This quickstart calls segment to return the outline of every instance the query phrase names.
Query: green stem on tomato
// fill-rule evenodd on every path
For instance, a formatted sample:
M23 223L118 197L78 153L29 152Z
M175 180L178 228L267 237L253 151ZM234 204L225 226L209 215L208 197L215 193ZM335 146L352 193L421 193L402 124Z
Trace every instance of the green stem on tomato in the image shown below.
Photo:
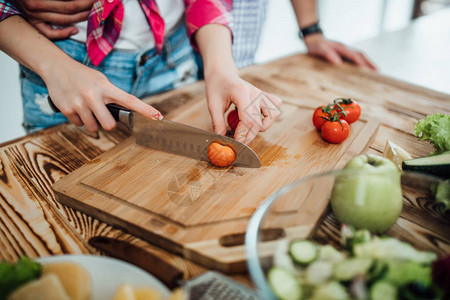
M341 100L341 104L342 103L346 105L349 105L353 103L353 101L349 98L337 98L332 102L334 102L337 107L338 105L338 108L342 111L344 111L342 107L339 103L338 101ZM348 106L346 107L353 108L353 106L352 106ZM346 117L346 114L345 115Z
M336 121L340 123L341 126L344 130L344 127L341 121L341 117L342 115L346 116L346 113L343 111L339 111L341 112L338 112L333 115L329 114L330 117L328 118L324 117L320 117L328 121L332 122L336 122Z

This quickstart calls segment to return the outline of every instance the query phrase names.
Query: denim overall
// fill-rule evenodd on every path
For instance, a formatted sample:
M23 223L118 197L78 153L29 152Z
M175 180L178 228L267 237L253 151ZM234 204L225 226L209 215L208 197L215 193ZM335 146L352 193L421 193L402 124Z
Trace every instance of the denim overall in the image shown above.
M85 44L69 39L58 41L54 43L75 60L101 72L115 85L121 89L140 98L162 92L188 84L197 80L197 67L194 54L183 21L165 38L162 54L158 55L154 48L143 51L136 51L114 50L96 67L93 66L87 53ZM44 82L37 74L23 66L20 66L20 74L24 116L23 125L27 133L69 121L62 113L54 113L47 102L48 91Z

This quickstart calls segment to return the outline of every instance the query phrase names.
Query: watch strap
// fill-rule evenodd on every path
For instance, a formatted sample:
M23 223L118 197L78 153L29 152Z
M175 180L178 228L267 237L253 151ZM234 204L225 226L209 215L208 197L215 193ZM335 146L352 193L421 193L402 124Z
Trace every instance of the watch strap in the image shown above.
M308 35L318 33L322 34L323 32L319 24L319 22L317 22L304 28L301 28L299 33L299 37L302 39L303 39Z

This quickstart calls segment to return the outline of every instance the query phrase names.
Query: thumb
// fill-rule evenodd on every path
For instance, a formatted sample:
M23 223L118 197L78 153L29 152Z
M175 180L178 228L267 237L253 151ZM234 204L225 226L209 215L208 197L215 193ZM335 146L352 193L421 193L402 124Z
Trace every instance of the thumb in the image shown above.
M224 112L221 106L216 104L220 103L220 101L219 101L211 101L209 105L208 106L209 111L211 116L213 128L213 131L218 134L225 135L227 130L224 114Z
M38 24L34 24L35 28L45 35L48 39L53 40L69 38L71 36L77 33L78 33L78 31L75 26L71 26L63 28L54 28L50 25L45 23L36 23Z

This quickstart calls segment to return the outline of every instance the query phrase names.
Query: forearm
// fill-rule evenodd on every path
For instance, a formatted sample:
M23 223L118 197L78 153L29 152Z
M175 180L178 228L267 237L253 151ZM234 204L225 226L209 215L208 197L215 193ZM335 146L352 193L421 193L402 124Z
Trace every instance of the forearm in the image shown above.
M10 56L18 62L32 70L41 76L44 80L49 71L49 66L65 61L70 61L70 58L61 50L49 40L42 35L20 16L12 16L0 22L0 49Z
M53 102L66 117L77 126L85 125L89 131L98 131L98 122L106 130L112 130L116 124L105 105L109 103L115 103L137 112L148 118L161 119L161 114L156 110L135 97L125 92L112 84L105 75L74 60L49 40L36 31L32 26L19 16L11 16L0 23L0 48L17 61L37 73L44 81Z
M292 6L293 6L297 21L300 28L304 28L317 22L318 20L317 12L316 7L316 0L291 0Z
M225 26L217 24L210 24L202 27L195 33L195 40L197 44L204 63L204 69L205 79L209 75L218 71L225 74L237 74L237 68L235 65L232 55L232 48L231 33L229 29Z

